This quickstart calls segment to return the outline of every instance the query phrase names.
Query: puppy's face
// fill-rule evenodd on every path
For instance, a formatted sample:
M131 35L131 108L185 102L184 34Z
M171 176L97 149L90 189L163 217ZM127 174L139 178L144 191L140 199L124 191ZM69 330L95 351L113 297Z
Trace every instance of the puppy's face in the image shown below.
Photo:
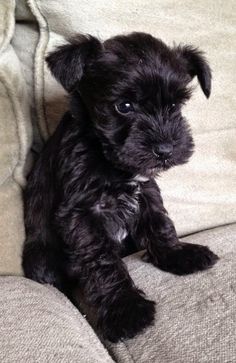
M120 168L136 174L147 176L157 173L172 166L185 163L193 152L193 142L189 126L181 113L182 106L190 98L191 92L189 84L193 77L197 76L203 91L208 98L210 94L211 78L210 69L201 52L189 46L169 48L161 41L147 34L141 33L133 33L126 36L118 36L101 43L96 38L79 36L74 39L70 45L63 46L47 58L49 66L55 76L72 95L72 106L75 110L79 97L83 100L90 115L90 126L101 142L105 156L115 165Z

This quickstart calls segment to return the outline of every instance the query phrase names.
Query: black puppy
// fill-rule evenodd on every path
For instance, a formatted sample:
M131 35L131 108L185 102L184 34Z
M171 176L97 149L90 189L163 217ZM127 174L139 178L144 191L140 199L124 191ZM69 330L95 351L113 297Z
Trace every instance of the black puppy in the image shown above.
M189 85L195 74L205 95L209 98L211 86L211 71L201 52L190 46L167 47L162 41L144 33L134 33L124 36L116 36L103 43L91 36L76 36L47 57L47 62L52 73L70 94L70 111L66 113L53 136L48 141L29 177L25 195L25 220L27 237L23 254L23 265L25 276L42 283L50 283L69 295L69 289L72 281L83 290L87 303L96 308L99 326L105 337L112 341L132 337L153 322L155 309L154 302L145 299L144 295L134 284L121 258L126 254L146 248L145 260L164 270L180 275L207 269L219 258L206 247L179 242L173 223L168 216L154 178L162 171L186 162L193 152L193 141L189 126L181 114L181 107L190 98L191 92Z

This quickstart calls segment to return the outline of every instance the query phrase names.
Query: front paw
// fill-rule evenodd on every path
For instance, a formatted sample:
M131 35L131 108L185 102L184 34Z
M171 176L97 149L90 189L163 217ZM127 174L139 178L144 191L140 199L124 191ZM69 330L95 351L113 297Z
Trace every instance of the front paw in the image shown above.
M102 306L98 323L98 325L102 331L104 338L109 340L113 342L117 342L122 339L126 339L134 337L137 334L142 331L148 326L152 324L154 320L155 308L155 304L153 301L147 300L136 290L126 292L120 296L115 298L113 302L107 305Z
M205 270L212 267L217 261L220 258L212 252L208 247L195 244L192 244L180 242L178 244L170 248L164 248L160 249L155 257L147 253L145 257L144 255L144 260L152 263L161 269L175 274L180 275L190 274L199 271Z

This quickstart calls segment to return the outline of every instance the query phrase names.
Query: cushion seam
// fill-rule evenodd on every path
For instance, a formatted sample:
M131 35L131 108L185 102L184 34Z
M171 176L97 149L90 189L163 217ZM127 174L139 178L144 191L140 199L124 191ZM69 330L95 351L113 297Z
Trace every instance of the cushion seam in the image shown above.
M126 352L130 360L130 362L134 363L137 361L135 361L133 356L127 346L124 340L122 343L122 344L125 349Z
M37 112L37 116L39 128L41 135L45 141L49 136L49 131L48 124L46 116L45 103L45 96L44 91L45 87L44 66L44 57L46 49L48 44L49 38L49 28L48 23L46 19L41 12L38 4L32 0L26 0L28 5L30 8L38 23L39 29L39 39L35 50L34 59L34 85L35 107Z
M17 96L11 90L11 88L1 71L0 72L0 81L3 85L7 93L9 101L10 101L12 109L14 115L14 119L16 127L18 139L18 156L17 161L13 169L12 175L14 179L19 185L23 187L26 181L24 176L23 169L26 158L28 151L28 147L26 127L24 120L25 118L22 114L18 101ZM21 127L25 130L20 130Z
M181 239L191 236L202 233L209 231L210 231L226 227L236 225L236 221L234 222L227 223L220 225L219 225L212 227L197 231L192 233L186 234L180 236Z

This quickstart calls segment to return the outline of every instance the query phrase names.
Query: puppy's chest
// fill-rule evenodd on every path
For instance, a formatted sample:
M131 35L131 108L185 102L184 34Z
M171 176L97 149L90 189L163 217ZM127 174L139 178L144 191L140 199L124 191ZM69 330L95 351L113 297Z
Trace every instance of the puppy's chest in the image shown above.
M135 181L130 182L114 185L103 192L96 206L96 210L100 217L106 232L109 237L113 240L120 243L124 240L132 229L133 229L134 225L138 218L140 210L140 195L141 191L139 182Z

